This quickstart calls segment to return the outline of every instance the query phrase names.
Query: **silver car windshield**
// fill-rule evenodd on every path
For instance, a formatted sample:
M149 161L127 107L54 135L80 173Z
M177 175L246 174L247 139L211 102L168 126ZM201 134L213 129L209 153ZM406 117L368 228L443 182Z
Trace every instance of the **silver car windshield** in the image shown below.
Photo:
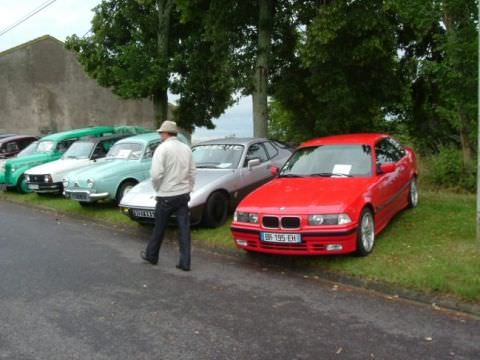
M244 147L243 145L229 144L208 144L204 145L198 145L192 148L193 158L197 168L213 168L232 169L237 168L243 153Z
M297 150L285 164L280 172L280 177L309 177L313 176L328 177L372 176L372 151L370 145L324 145L321 146L301 148Z
M117 143L111 148L107 154L106 159L114 159L133 160L137 160L141 158L143 151L143 145L138 143Z
M94 144L91 142L79 141L81 142L76 142L72 144L62 157L64 159L87 159L89 158L93 148Z

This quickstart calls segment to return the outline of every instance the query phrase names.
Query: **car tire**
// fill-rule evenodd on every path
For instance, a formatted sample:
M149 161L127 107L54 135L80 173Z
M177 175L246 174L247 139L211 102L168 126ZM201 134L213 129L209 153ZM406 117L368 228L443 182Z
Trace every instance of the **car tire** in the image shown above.
M205 205L203 215L203 221L202 221L205 226L214 228L220 226L225 223L228 215L229 201L227 195L220 191L216 191L210 195Z
M124 181L119 187L117 191L115 199L117 205L118 204L119 204L124 195L129 191L130 191L132 187L133 187L138 183L134 181Z
M365 256L369 255L372 251L375 244L375 224L373 212L370 208L367 207L362 210L359 220L357 230L357 247L356 254L360 256Z
M417 182L416 177L413 177L410 183L410 188L408 196L408 207L410 208L414 208L418 206L419 199L418 186Z
M21 175L17 182L16 188L17 190L17 192L24 194L32 192L28 187L26 180L24 175Z

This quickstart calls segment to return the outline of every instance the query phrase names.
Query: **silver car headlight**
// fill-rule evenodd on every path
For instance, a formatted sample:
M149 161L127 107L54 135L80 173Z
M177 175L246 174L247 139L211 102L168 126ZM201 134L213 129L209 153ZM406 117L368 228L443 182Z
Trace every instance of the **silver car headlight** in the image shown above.
M308 224L311 225L342 225L350 223L352 221L350 217L346 214L342 213L343 214L319 214L309 215L308 218Z
M86 184L87 182L87 187L91 189L91 187L92 189L95 183L94 180L89 178L88 180L87 178Z
M63 188L67 188L69 184L69 182L68 178L63 178L62 180Z
M234 221L239 222L251 223L256 224L258 223L258 215L257 213L243 212L239 211L235 211L234 216Z
M26 182L30 182L30 176L27 174L25 174L25 178Z
M44 178L44 182L48 183L51 182L52 182L52 178L51 175L45 175Z

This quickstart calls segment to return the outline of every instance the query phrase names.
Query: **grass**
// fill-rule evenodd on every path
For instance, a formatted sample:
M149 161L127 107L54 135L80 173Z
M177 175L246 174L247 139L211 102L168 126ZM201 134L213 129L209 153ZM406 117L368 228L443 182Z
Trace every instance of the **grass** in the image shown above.
M420 204L418 208L401 212L377 239L374 251L368 257L342 256L309 257L293 256L258 256L257 260L312 272L331 271L368 280L376 280L416 290L438 294L450 295L460 299L475 302L480 302L480 248L476 239L475 212L476 200L474 195L439 192L422 192L420 200ZM82 207L76 202L60 198L33 194L23 195L8 192L0 194L1 199L49 208L63 213L85 217L90 217L117 225L139 227L120 212L113 204L98 204L92 207ZM209 229L198 227L192 229L192 236L197 244L216 250L237 252L232 240L228 223L216 229Z

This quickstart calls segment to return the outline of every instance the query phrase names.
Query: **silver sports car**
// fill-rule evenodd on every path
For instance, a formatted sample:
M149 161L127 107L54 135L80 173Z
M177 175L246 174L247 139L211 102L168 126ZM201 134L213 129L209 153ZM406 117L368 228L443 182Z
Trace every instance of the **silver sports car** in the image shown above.
M228 215L245 195L272 178L271 166L281 167L291 154L293 150L289 145L283 143L262 138L226 138L203 142L192 147L193 157L197 167L195 185L189 204L192 224L200 223L209 227L216 227L222 225L226 220ZM147 179L133 187L122 199L119 205L123 213L139 223L153 223L156 201L151 179Z

